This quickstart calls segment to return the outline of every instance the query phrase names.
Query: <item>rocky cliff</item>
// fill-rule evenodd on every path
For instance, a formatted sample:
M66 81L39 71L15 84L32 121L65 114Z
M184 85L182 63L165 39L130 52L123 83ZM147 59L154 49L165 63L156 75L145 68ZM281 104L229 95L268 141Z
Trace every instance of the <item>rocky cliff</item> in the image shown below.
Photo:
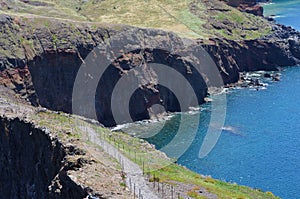
M96 94L96 107L98 120L106 125L115 125L110 106L112 92L117 81L125 74L129 72L137 74L136 80L140 85L131 99L130 106L130 114L134 120L139 120L149 118L149 108L154 104L160 104L164 106L166 111L181 111L180 107L173 93L169 90L159 85L157 77L147 63L157 63L167 65L180 72L192 84L200 104L207 94L207 85L209 78L205 77L206 74L197 75L190 61L201 62L197 56L193 56L193 52L199 52L202 46L209 54L216 64L225 84L235 83L239 78L239 72L259 70L276 70L280 67L299 64L299 42L300 34L291 28L274 24L271 36L253 40L237 40L219 39L199 40L183 39L172 33L153 29L144 29L122 25L114 26L76 23L45 19L29 19L13 18L2 14L0 18L1 28L1 34L0 69L1 83L12 89L35 105L39 104L53 110L72 111L72 97L73 85L78 71L83 61L95 46L102 46L106 48L105 54L111 55L110 61L98 87ZM119 57L114 57L109 50L111 44L115 43L124 44L125 38L128 43L127 49L136 49L130 52L125 52ZM161 49L173 49L168 52ZM106 44L110 38L110 45ZM178 57L178 53L184 56Z
M67 151L57 139L51 137L50 133L44 130L37 128L32 124L27 122L22 121L17 118L12 120L1 116L0 121L0 169L1 173L0 180L0 188L1 198L12 198L10 199L31 198L82 198L87 195L87 191L79 185L74 182L67 173L68 169L64 162Z
M220 67L221 70L224 70L223 77L225 85L238 81L238 72L263 70L270 71L275 71L285 66L294 66L300 64L299 54L300 42L300 33L289 27L281 25L273 25L273 34L263 38L252 40L245 40L241 41L212 39L210 43L201 42L203 46L209 53Z
M223 33L233 39L213 36L209 39L188 39L181 37L174 33L157 29L135 27L127 25L112 25L50 18L31 15L25 16L0 14L0 84L12 90L20 97L26 100L33 105L46 107L52 110L60 110L68 113L72 112L72 100L73 86L80 67L85 63L85 59L93 50L96 46L100 47L109 62L102 77L95 91L95 101L98 121L108 126L115 125L111 109L111 97L116 84L119 79L127 75L134 74L133 81L139 84L129 102L130 115L134 120L150 119L152 111L151 106L155 104L161 104L166 111L179 111L183 110L173 92L159 83L159 79L155 71L149 66L153 63L166 65L182 74L185 80L192 85L198 100L195 104L204 102L211 80L209 75L203 71L199 75L193 66L193 63L204 63L205 57L199 57L196 53L207 55L202 50L208 53L215 63L225 85L239 81L240 72L260 70L277 70L281 67L300 64L300 34L294 30L288 27L272 24L272 33L267 37L268 30L262 34L256 30L265 31L262 27L257 28L252 24L242 22L245 26L240 26L223 17L230 10L226 7L211 2L215 1L204 1L211 6L207 11L220 20L209 18L210 23L203 24L206 28ZM0 123L0 189L1 197L6 198L82 198L91 193L98 193L99 198L112 197L114 188L117 194L122 191L119 184L121 182L119 172L109 170L111 165L98 164L91 157L86 157L85 152L52 136L48 131L22 119L0 116ZM105 185L99 184L100 191L91 190L91 186L82 186L74 177L83 166L85 171L90 171L90 176L80 176L81 181L96 184L109 179ZM114 55L114 44L121 44L131 51L122 51L120 56ZM195 2L189 5L190 9L197 15L198 6ZM91 181L92 177L96 173L96 169L102 168L101 176ZM163 78L176 83L177 80L168 74ZM15 8L5 5L2 1L0 7L10 10ZM240 20L240 15L230 11L234 18ZM242 30L243 34L238 34L232 31L236 28ZM89 116L89 112L85 111L82 115ZM93 169L85 165L96 165ZM1 105L1 111L8 113ZM249 39L257 34L257 39ZM100 159L106 159L102 153ZM117 181L112 175L118 176ZM92 73L90 78L96 78ZM257 25L263 26L266 22Z
M23 99L18 98L10 89L0 86L0 169L1 173L0 180L0 198L9 198L13 199L26 198L36 199L45 198L59 199L66 198L84 198L88 196L96 196L100 199L105 198L129 198L128 192L124 187L119 184L123 182L119 164L103 151L99 151L97 147L86 143L86 139L80 139L82 131L70 131L70 116L68 115L48 111L44 108L36 108L25 103ZM82 119L81 125L88 125ZM95 124L95 128L101 128Z
M5 39L8 42L23 46L20 51L20 54L11 59L3 56L1 78L2 83L19 93L30 100L32 104L39 104L45 107L55 110L62 110L66 112L71 112L72 104L72 96L73 86L78 70L86 56L90 53L95 46L103 44L111 37L110 43L116 42L125 38L128 43L124 44L135 51L127 52L120 57L113 57L106 70L97 89L96 96L96 106L99 121L107 125L113 125L114 123L110 107L110 98L116 82L125 74L131 71L140 73L136 80L142 84L132 97L131 113L134 120L149 118L148 108L157 103L164 102L165 109L168 111L180 111L180 107L174 98L174 94L163 87L160 87L157 83L157 78L151 69L145 65L141 66L141 60L148 60L149 62L169 65L183 74L188 81L193 82L200 104L208 92L203 79L200 75L191 75L194 69L191 69L189 64L176 55L161 49L170 49L187 54L198 48L195 41L190 40L191 44L187 44L192 48L183 47L185 42L179 37L172 33L159 30L134 28L129 26L107 27L100 27L94 28L80 24L77 27L69 23L63 23L52 20L50 28L35 26L34 34L27 32L29 27L24 24L19 28L24 30L27 29L21 37L23 41L17 40L8 33ZM9 32L12 34L19 34L12 19L8 17L2 21L3 25L3 32ZM147 39L147 47L142 47L143 39ZM105 52L110 54L109 50Z

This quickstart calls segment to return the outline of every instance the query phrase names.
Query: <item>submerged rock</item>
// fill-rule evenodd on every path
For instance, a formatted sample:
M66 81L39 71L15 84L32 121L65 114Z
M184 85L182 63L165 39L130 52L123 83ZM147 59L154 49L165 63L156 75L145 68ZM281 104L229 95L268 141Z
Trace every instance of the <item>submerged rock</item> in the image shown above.
M273 76L271 74L267 73L265 73L264 76L266 78L271 78Z
M278 74L276 74L272 76L273 81L280 81L280 75Z

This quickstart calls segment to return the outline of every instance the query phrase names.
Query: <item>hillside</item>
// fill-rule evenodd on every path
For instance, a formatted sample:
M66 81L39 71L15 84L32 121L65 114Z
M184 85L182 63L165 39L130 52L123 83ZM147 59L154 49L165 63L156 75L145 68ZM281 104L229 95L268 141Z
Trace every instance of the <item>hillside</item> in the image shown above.
M240 12L236 9L218 0L207 1L203 0L186 0L182 1L170 0L128 0L124 1L106 0L102 1L96 0L82 1L84 0L67 0L63 1L57 0L47 1L43 0L3 1L0 5L1 12L13 15L35 17L39 16L46 17L66 19L78 21L84 21L111 24L125 24L140 27L153 28L157 28L165 30L173 31L184 37L197 38L205 38L224 37L237 40L242 39L253 39L264 36L271 32L271 28L270 23L262 18L244 12Z

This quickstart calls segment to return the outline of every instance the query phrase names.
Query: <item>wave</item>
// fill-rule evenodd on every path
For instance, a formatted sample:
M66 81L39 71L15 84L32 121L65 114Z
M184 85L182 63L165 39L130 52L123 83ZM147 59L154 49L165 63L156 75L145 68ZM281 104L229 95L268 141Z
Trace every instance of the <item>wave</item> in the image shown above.
M284 15L275 15L273 16L269 16L274 19L279 18L286 18L288 16Z
M244 136L245 135L241 133L237 128L230 126L223 126L221 129L222 131L227 132L231 134L240 136Z

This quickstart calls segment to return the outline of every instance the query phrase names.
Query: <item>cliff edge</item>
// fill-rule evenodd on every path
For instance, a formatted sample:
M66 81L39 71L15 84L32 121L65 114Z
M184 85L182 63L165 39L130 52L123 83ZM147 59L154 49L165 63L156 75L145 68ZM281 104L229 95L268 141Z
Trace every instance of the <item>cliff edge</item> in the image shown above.
M148 67L147 63L158 63L168 65L180 72L194 87L200 104L208 94L207 84L209 80L203 72L200 77L191 65L192 62L201 62L200 58L196 56L190 57L195 52L199 52L204 48L216 65L225 85L237 82L240 77L240 72L260 70L277 70L281 67L299 65L299 33L291 28L268 22L272 32L255 39L231 39L227 37L203 39L204 38L193 39L183 38L172 32L164 31L159 29L141 28L125 25L116 25L78 22L41 17L10 16L3 13L0 17L1 30L0 69L0 83L10 88L34 105L40 105L53 110L60 110L70 113L72 109L72 98L73 86L79 69L90 52L97 46L104 46L104 48L112 48L108 43L129 42L125 46L133 51L124 53L121 57L112 57L107 70L102 79L103 83L96 89L96 101L97 117L100 122L108 126L115 125L110 106L112 92L117 81L126 73L139 73L135 81L140 82L141 86L132 98L130 107L133 120L149 119L151 110L148 109L154 104L162 104L166 111L175 112L181 110L174 94L157 84L158 80L154 71ZM223 26L224 20L220 23L213 20L212 25L216 30L231 31L236 27L239 31L238 25L231 25ZM161 49L168 49L174 52L167 52ZM183 55L179 60L178 53ZM107 55L111 52L106 50Z

